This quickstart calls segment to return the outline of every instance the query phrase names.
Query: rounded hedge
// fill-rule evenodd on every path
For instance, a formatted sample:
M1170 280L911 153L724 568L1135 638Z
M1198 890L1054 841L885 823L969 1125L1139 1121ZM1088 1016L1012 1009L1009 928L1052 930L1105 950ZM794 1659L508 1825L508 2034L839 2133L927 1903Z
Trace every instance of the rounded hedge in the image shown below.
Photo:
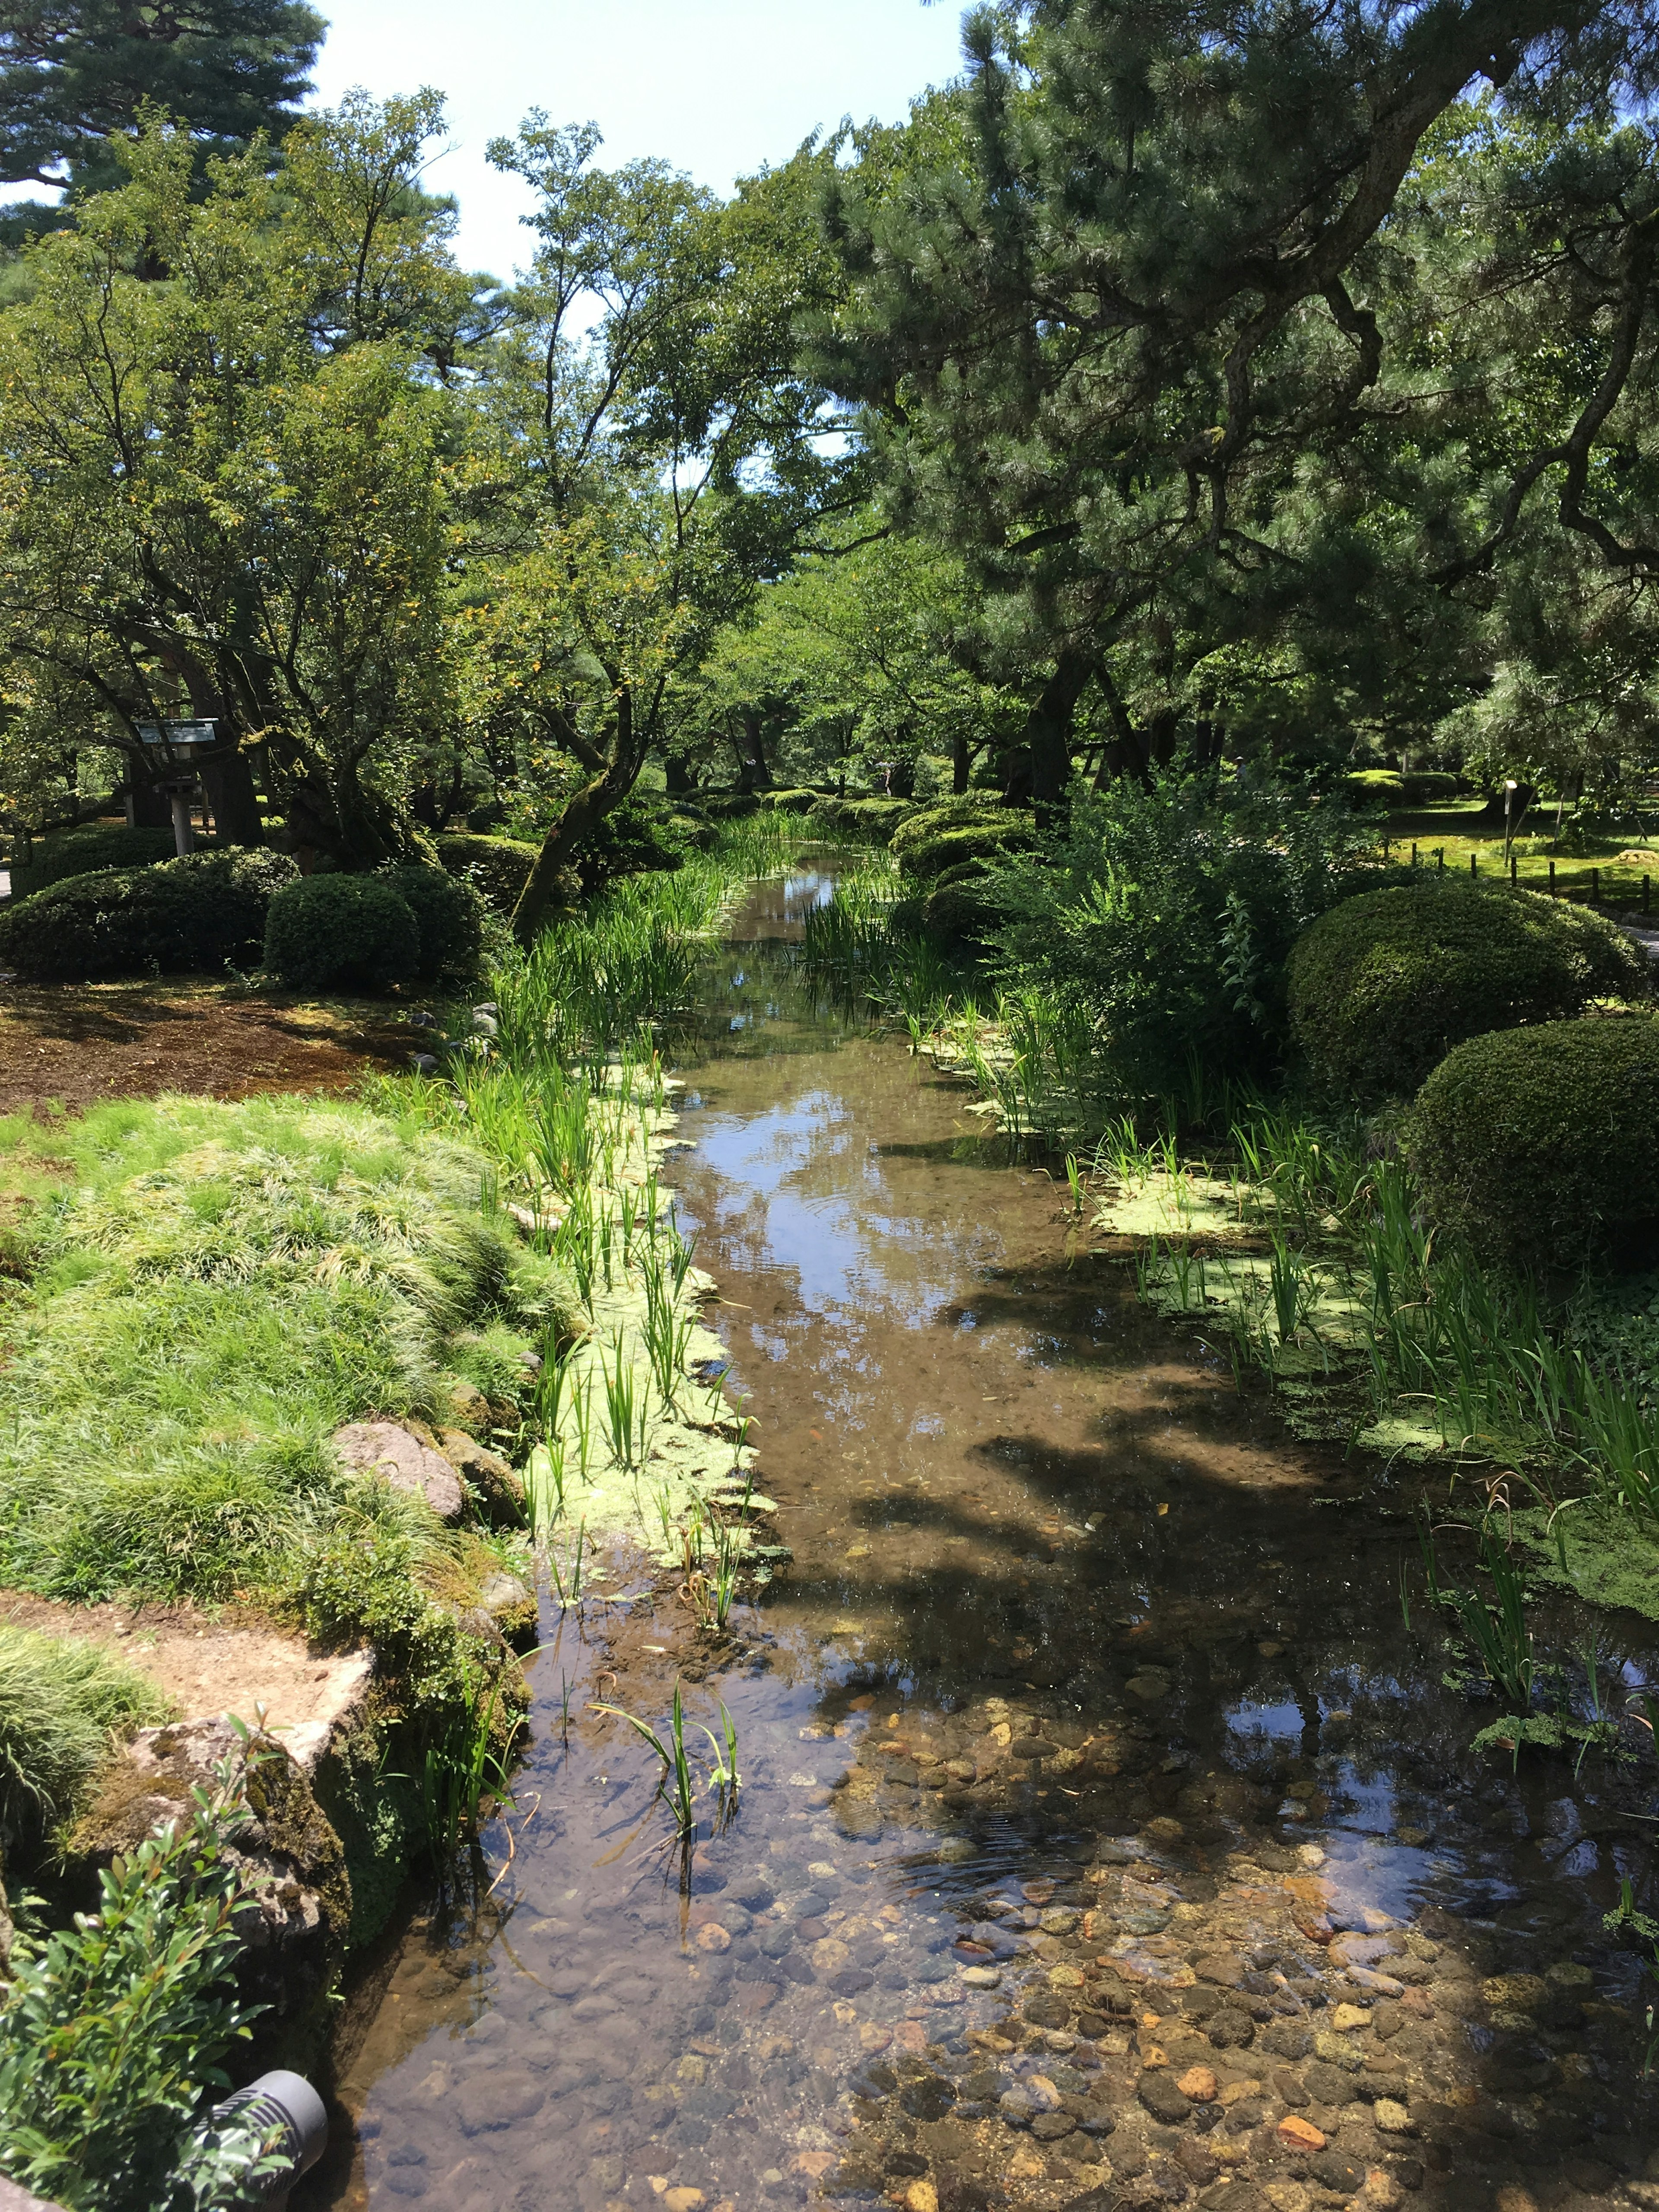
M265 969L283 983L304 989L351 985L378 991L413 978L422 958L420 929L414 909L391 882L382 878L341 873L313 875L290 883L270 901L264 945Z
M981 799L959 798L927 806L912 816L895 834L890 843L902 878L911 883L931 883L969 862L987 863L1011 851L1028 849L1036 841L1036 826L1030 814Z
M1645 996L1650 981L1644 953L1613 924L1587 908L1508 886L1443 879L1424 870L1420 883L1364 892L1345 900L1310 925L1292 947L1288 965L1288 1004L1292 1032L1317 1077L1334 1089L1363 1102L1412 1092L1452 1047L1475 1035L1577 1015L1594 998Z
M1457 1046L1431 1074L1419 1095L1410 1123L1409 1153L1426 1201L1439 1219L1463 1233L1480 1255L1519 1267L1555 1269L1600 1259L1650 1262L1659 1227L1659 1020L1637 1014L1540 1024L1480 1036Z
M443 870L473 884L489 908L501 915L511 915L538 855L538 847L528 842L475 833L442 832L435 840Z
M123 824L98 823L64 829L33 842L27 861L14 863L10 870L12 896L20 899L33 896L56 883L89 873L167 863L176 856L175 836L170 828L129 828Z
M64 880L0 910L0 968L11 969L28 981L77 981L149 973L222 970L228 964L252 966L260 957L271 897L293 875L293 861L270 851L228 848L127 870L101 871Z
M418 975L431 981L445 975L464 978L475 972L483 948L485 908L482 895L471 879L449 874L442 868L407 863L387 871L385 878L407 903L415 915L419 936Z

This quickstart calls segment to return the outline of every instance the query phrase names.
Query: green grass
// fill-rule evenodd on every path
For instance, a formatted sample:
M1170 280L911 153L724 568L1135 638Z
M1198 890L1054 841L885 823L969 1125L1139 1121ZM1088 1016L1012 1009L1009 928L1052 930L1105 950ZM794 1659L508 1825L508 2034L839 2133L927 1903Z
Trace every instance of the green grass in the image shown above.
M1558 895L1626 910L1641 909L1644 879L1659 877L1659 845L1647 854L1648 838L1634 829L1628 836L1577 831L1558 842L1550 833L1552 817L1547 808L1534 807L1511 847L1515 880L1523 887L1547 891L1553 881ZM1392 813L1379 824L1379 839L1386 841L1385 857L1393 863L1409 863L1414 846L1419 866L1444 869L1468 876L1472 859L1478 879L1503 881L1510 875L1502 830L1480 822L1479 811L1462 805ZM1658 896L1650 880L1650 899ZM1638 852L1639 860L1623 857Z
M0 1626L0 1816L15 1859L19 1839L62 1827L76 1815L114 1744L137 1727L167 1717L167 1704L154 1683L91 1645L9 1626Z
M521 1350L559 1295L544 1264L524 1256L489 1203L493 1174L479 1155L422 1123L337 1102L262 1097L235 1107L187 1098L108 1105L80 1120L0 1127L0 1183L33 1200L17 1232L27 1282L12 1286L0 1315L0 1581L60 1596L97 1599L120 1589L207 1601L267 1597L292 1583L295 1555L345 1518L406 1519L408 1504L337 1468L327 1440L340 1424L370 1414L442 1416L450 1375L499 1367L503 1329Z

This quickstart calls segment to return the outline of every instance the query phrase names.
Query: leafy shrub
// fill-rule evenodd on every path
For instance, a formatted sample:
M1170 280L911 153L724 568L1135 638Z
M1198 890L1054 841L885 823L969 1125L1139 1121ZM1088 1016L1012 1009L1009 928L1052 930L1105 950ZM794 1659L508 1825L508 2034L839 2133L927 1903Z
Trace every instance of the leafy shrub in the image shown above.
M805 817L810 831L858 842L888 843L902 823L916 811L913 801L885 795L842 799L825 795L815 799Z
M1589 1259L1650 1256L1659 1225L1659 1024L1648 1015L1541 1023L1479 1036L1455 1047L1428 1078L1418 1097L1410 1123L1410 1152L1426 1199L1439 1218L1462 1231L1481 1255L1522 1266L1575 1267Z
M465 978L475 973L482 952L486 907L474 882L437 867L410 864L389 871L386 878L416 916L420 944L418 972L422 978L435 980L441 975Z
M574 854L583 894L589 897L621 876L678 870L684 862L690 844L680 825L660 807L631 796L595 823Z
M28 860L11 867L11 893L15 900L31 896L55 883L84 874L143 866L168 861L176 856L175 837L171 828L131 828L112 823L92 823L59 830L33 843Z
M40 1832L70 1818L78 1808L89 1784L108 1754L112 1730L124 1732L165 1716L166 1704L154 1683L89 1644L7 1626L0 1627L0 1819L15 1851L19 1836Z
M283 983L303 989L349 984L380 991L412 978L420 963L420 928L412 908L392 884L380 878L326 873L300 878L284 887L270 902L264 947L265 968Z
M293 862L273 852L227 847L149 866L110 871L67 878L0 912L0 962L31 981L82 981L151 972L212 971L258 960L272 897L293 876Z
M1355 805L1381 802L1392 808L1424 806L1454 799L1462 787L1462 780L1454 774L1437 771L1401 771L1378 769L1351 772L1342 779L1343 787Z
M256 2135L228 2128L217 2136L204 2124L204 2091L228 2084L218 2062L234 2040L247 2039L252 2013L236 1999L231 1977L242 1947L233 1922L242 1894L239 1876L220 1850L235 1809L222 1797L199 1806L189 1820L164 1829L100 1872L98 1911L41 1940L19 1935L0 2020L0 2171L21 2185L75 2212L139 2212L242 2203L246 2185L274 2172Z
M441 863L447 872L470 882L490 909L500 915L509 915L517 903L538 854L534 844L501 837L447 831L436 838Z
M1001 917L994 939L1004 980L1079 1000L1097 1021L1107 1085L1130 1098L1167 1093L1182 1081L1194 1057L1218 1073L1254 1078L1273 1069L1285 1047L1284 962L1299 929L1365 878L1360 856L1367 833L1340 807L1310 807L1302 794L1274 787L1243 792L1212 768L1193 774L1177 769L1157 776L1149 789L1127 779L1074 799L1067 827L1038 852L989 864L983 893Z
M1312 924L1291 951L1289 1003L1294 1033L1318 1078L1333 1089L1362 1102L1412 1092L1453 1046L1474 1035L1574 1015L1595 997L1643 994L1649 985L1644 957L1613 924L1586 908L1501 884L1484 885L1424 870L1419 880L1352 897Z

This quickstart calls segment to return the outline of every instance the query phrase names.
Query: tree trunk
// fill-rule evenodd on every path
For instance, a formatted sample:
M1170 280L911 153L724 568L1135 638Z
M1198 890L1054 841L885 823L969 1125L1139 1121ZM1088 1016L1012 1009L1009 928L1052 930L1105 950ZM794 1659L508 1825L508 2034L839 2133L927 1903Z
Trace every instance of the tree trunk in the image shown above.
M952 795L961 797L969 791L971 769L971 752L965 735L959 732L952 735Z
M140 764L134 760L129 763L125 801L128 826L133 828L172 828L173 818L167 791L158 784L143 779L139 772Z
M745 793L769 787L772 781L765 754L761 717L753 709L738 709L738 726L743 734L740 739L734 732L732 741L738 762L738 790Z
M544 839L512 917L512 927L518 942L527 950L538 935L557 892L560 876L570 866L583 838L629 793L638 775L639 761L611 763L572 796Z
M691 795L697 788L695 778L683 758L672 755L665 757L665 788L668 797L678 798Z
M1062 800L1072 775L1072 737L1076 705L1096 667L1093 659L1079 651L1064 652L1029 714L1023 737L1008 775L1006 797L1021 797L1027 791L1041 813L1051 814Z
M254 787L251 766L245 754L240 749L216 761L204 761L198 774L213 816L217 841L244 846L262 846L265 841L263 817Z

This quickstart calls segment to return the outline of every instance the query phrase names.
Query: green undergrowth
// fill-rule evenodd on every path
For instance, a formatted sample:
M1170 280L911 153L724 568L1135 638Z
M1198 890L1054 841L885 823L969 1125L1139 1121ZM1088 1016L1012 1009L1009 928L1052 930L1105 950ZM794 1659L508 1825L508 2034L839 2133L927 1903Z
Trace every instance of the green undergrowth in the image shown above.
M337 1101L275 1097L232 1106L184 1097L110 1104L78 1120L0 1124L0 1187L19 1195L0 1329L0 1582L60 1598L99 1599L119 1591L204 1602L289 1602L313 1553L343 1534L383 1534L422 1558L453 1555L458 1544L422 1504L340 1468L329 1439L341 1424L371 1415L450 1420L458 1382L502 1391L504 1374L570 1307L556 1269L524 1253L493 1202L492 1171L476 1152L422 1125Z
M165 1719L169 1711L167 1699L148 1678L87 1643L0 1625L0 1820L13 1860L58 1831L82 1809L94 1778L110 1754L112 1745L138 1727Z

